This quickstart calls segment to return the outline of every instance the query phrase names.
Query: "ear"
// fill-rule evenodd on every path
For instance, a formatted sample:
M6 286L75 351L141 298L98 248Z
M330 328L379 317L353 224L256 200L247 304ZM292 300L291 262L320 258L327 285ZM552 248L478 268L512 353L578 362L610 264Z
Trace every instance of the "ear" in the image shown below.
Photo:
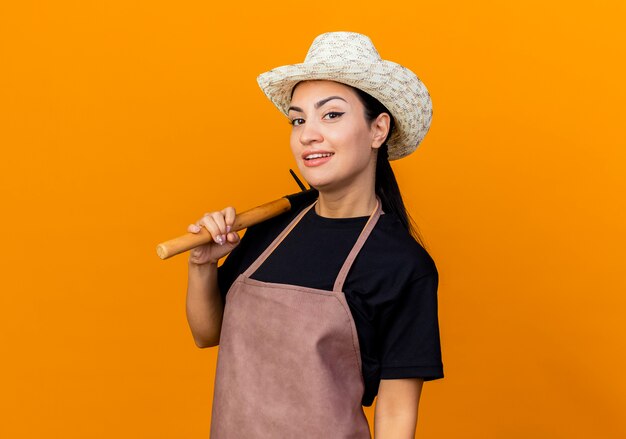
M384 142L389 132L390 126L390 118L389 114L385 113L380 113L377 117L371 124L372 138L372 148L377 149L381 147Z

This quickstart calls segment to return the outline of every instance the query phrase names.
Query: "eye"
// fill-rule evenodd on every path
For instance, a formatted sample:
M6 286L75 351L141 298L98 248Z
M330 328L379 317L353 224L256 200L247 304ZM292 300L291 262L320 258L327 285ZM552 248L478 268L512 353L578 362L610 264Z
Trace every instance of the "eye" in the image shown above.
M291 125L296 126L298 126L304 123L304 119L300 118L295 118L290 121Z
M330 112L326 114L325 114L323 118L324 119L334 119L338 118L344 114L344 112Z

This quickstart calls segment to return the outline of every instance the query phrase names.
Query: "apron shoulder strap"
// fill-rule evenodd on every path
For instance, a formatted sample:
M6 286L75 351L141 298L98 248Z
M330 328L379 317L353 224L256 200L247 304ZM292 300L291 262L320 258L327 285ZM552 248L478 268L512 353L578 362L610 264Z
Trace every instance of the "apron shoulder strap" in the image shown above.
M284 239L288 234L297 224L306 213L316 204L317 200L309 206L301 211L275 239L266 249L247 269L244 273L244 277L250 277L261 265L269 256L274 250Z
M349 272L359 252L375 226L382 212L382 203L379 197L377 197L377 205L360 234L356 242L344 263L336 279L333 289L333 291L338 292L343 291L343 286Z

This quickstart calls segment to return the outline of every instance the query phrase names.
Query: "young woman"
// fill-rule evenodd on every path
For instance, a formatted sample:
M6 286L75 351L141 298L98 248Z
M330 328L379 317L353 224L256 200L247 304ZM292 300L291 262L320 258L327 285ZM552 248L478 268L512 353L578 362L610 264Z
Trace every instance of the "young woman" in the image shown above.
M318 199L248 229L242 240L231 229L236 213L232 207L209 213L187 229L194 234L205 226L216 242L195 249L190 253L186 316L198 347L219 346L211 431L211 438L370 438L370 430L362 409L377 399L374 427L376 439L414 438L422 381L443 378L437 307L438 270L428 253L415 238L389 161L413 153L429 129L432 111L427 89L413 73L398 64L382 60L367 36L337 31L317 36L303 63L277 68L259 76L259 85L274 104L287 115L292 125L290 146L302 176L318 191ZM224 264L218 268L217 261L228 254Z

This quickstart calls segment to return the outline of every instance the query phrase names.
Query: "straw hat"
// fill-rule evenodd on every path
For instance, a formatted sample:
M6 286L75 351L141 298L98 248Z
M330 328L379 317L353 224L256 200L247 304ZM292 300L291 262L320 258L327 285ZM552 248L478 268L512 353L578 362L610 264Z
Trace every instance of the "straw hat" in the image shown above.
M391 113L396 123L394 130L388 142L389 160L399 159L411 153L417 148L429 129L432 117L432 103L427 88L412 71L394 62L382 60L369 37L357 33L347 32L330 32L318 36L313 42L303 63L278 67L258 76L257 81L262 90L280 111L287 115L293 88L298 82L308 80L330 80L346 84L362 90L379 100Z

